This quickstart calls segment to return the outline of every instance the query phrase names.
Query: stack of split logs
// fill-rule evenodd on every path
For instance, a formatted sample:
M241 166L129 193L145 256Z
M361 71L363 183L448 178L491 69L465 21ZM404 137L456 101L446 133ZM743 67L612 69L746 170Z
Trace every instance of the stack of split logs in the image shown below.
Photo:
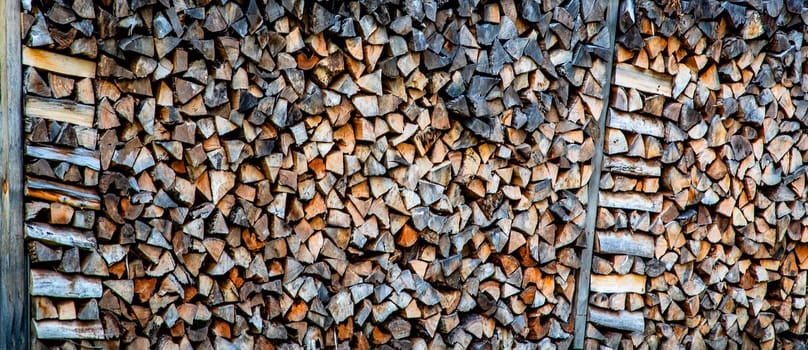
M804 349L806 329L806 281L808 277L808 242L805 163L808 149L808 82L805 39L808 10L802 1L771 1L723 2L707 0L697 1L622 2L620 10L613 88L603 146L605 156L600 185L595 254L593 261L586 348L661 348L720 349L729 348Z
M593 158L611 49L605 21L605 2L593 0L416 1L136 0L23 0L22 27L26 136L26 230L31 260L32 328L36 348L288 349L449 348L568 348L572 342L574 294Z
M808 262L806 167L808 148L808 48L803 47L808 17L803 1L620 1L615 33L607 27L605 0L412 1L196 0L22 0L22 51L25 131L25 231L30 259L31 322L35 348L177 349L568 348L573 344L576 302L587 308L584 348L800 348L806 333ZM588 300L574 300L581 280L590 282ZM594 220L594 247L587 247L586 220ZM591 265L580 257L594 248L590 275L579 275ZM589 191L590 178L600 187Z

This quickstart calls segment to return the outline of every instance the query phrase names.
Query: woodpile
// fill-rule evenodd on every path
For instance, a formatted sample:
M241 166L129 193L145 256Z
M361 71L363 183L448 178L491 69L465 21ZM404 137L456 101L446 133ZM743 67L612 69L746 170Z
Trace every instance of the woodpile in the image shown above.
M572 341L572 306L580 262L578 242L582 231L603 93L611 50L601 1L477 1L335 2L256 0L225 1L85 0L63 1L23 1L23 51L26 130L26 231L31 259L33 326L36 347L260 349L275 348L485 348L569 347Z
M807 313L805 306L808 251L805 160L808 148L808 107L804 39L808 11L800 1L726 2L696 1L623 2L620 10L614 82L604 142L603 174L600 180L600 195L586 348L648 349L804 348Z
M25 139L25 232L31 264L30 285L33 348L177 349L572 348L578 303L584 306L582 344L586 349L647 348L799 348L806 332L806 282L808 275L805 156L808 146L808 76L803 45L808 11L800 1L619 1L616 30L608 28L606 0L415 1L171 0L23 0L21 17Z

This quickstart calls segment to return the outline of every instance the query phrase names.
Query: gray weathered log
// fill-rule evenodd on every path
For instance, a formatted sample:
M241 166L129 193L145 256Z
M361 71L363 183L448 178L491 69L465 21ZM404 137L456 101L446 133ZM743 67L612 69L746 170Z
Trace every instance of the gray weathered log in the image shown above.
M606 254L621 254L639 256L653 259L654 255L655 242L652 236L640 233L633 233L626 231L609 232L601 231L597 233L598 252Z
M36 296L46 296L62 298L75 298L79 299L92 298L100 298L102 295L102 285L100 279L76 275L68 275L53 271L37 269L32 269L30 277L31 282L30 291L31 295Z
M26 145L25 150L26 156L42 159L61 161L92 169L97 171L101 170L99 155L98 151L95 151L82 148L67 148L48 146Z
M632 332L642 332L645 326L642 312L634 312L620 311L618 312L605 310L592 307L589 311L589 319L592 323L610 328Z
M68 227L58 227L42 223L33 222L25 223L25 233L27 238L55 244L86 249L94 249L97 245L95 238L91 231L82 231Z
M79 339L98 340L105 339L104 329L100 321L69 321L47 320L33 321L33 331L37 338L42 339L62 340L67 339Z
M662 211L662 194L647 194L632 192L622 192L616 193L601 191L599 197L599 206L611 208L642 210L656 213Z

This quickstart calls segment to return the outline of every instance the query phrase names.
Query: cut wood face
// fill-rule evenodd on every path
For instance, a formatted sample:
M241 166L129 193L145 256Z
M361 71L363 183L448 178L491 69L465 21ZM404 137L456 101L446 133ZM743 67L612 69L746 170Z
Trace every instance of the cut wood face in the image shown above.
M805 334L805 218L806 84L803 80L805 12L800 2L618 2L618 24L607 29L605 1L553 0L354 2L252 0L234 1L77 0L21 3L22 108L25 127L25 235L31 263L32 324L35 347L256 349L261 348L569 348L574 342L586 348L727 347L791 347ZM586 321L577 340L575 319Z

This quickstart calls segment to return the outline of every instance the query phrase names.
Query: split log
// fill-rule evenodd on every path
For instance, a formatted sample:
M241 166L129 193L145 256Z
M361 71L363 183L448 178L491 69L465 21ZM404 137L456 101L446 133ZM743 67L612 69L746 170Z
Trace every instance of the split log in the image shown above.
M613 128L636 133L646 135L650 135L656 137L663 137L665 131L663 123L660 119L632 113L622 112L611 108L607 126Z
M96 72L96 63L92 61L77 58L48 51L26 47L22 48L22 64L35 67L41 69L52 72L71 76L87 78L95 78Z
M621 254L638 256L648 258L653 258L655 250L655 242L652 236L639 233L632 233L624 231L620 232L607 232L601 231L597 233L598 252L606 254Z
M591 289L593 292L606 293L635 293L644 294L646 289L646 276L635 274L627 274L625 275L593 275L591 281Z
M639 158L635 158L622 156L617 156L605 155L603 161L603 169L613 173L637 176L646 176L659 177L661 174L661 163L656 160L647 160Z
M638 312L630 312L624 311L616 312L604 310L596 308L591 308L589 312L589 321L595 324L605 326L610 328L632 332L643 332L645 325L642 313Z
M101 201L99 196L92 190L80 187L32 177L26 177L25 195L30 197L48 201L57 202L70 205L78 208L85 209L100 210L101 206Z
M71 101L63 100L49 99L31 96L27 96L25 100L23 113L27 116L66 122L82 126L92 127L94 123L95 110L94 106L79 104Z
M657 94L670 97L672 94L672 77L646 69L639 68L633 65L621 63L615 66L614 83L619 86L637 89L641 91Z
M101 170L98 152L80 148L73 148L73 149L57 147L46 146L26 145L25 150L26 156L41 159L53 160L66 162L80 166L89 168L97 171Z
M662 211L663 202L663 198L661 194L656 194L652 195L639 193L625 192L614 193L601 191L598 205L603 207L612 208L617 208L633 210L642 210L656 213Z
M82 339L95 340L106 339L103 324L99 321L86 322L88 321L68 321L44 320L33 322L33 332L38 339L51 339L55 340L74 339Z
M91 232L87 232L65 227L57 227L41 223L25 223L25 233L27 238L71 247L76 247L86 249L95 249L97 244Z
M102 287L100 279L86 277L78 275L67 275L60 273L51 271L32 269L30 277L30 293L34 296L45 296L63 298L76 298L80 299L87 298L100 298L102 295Z

